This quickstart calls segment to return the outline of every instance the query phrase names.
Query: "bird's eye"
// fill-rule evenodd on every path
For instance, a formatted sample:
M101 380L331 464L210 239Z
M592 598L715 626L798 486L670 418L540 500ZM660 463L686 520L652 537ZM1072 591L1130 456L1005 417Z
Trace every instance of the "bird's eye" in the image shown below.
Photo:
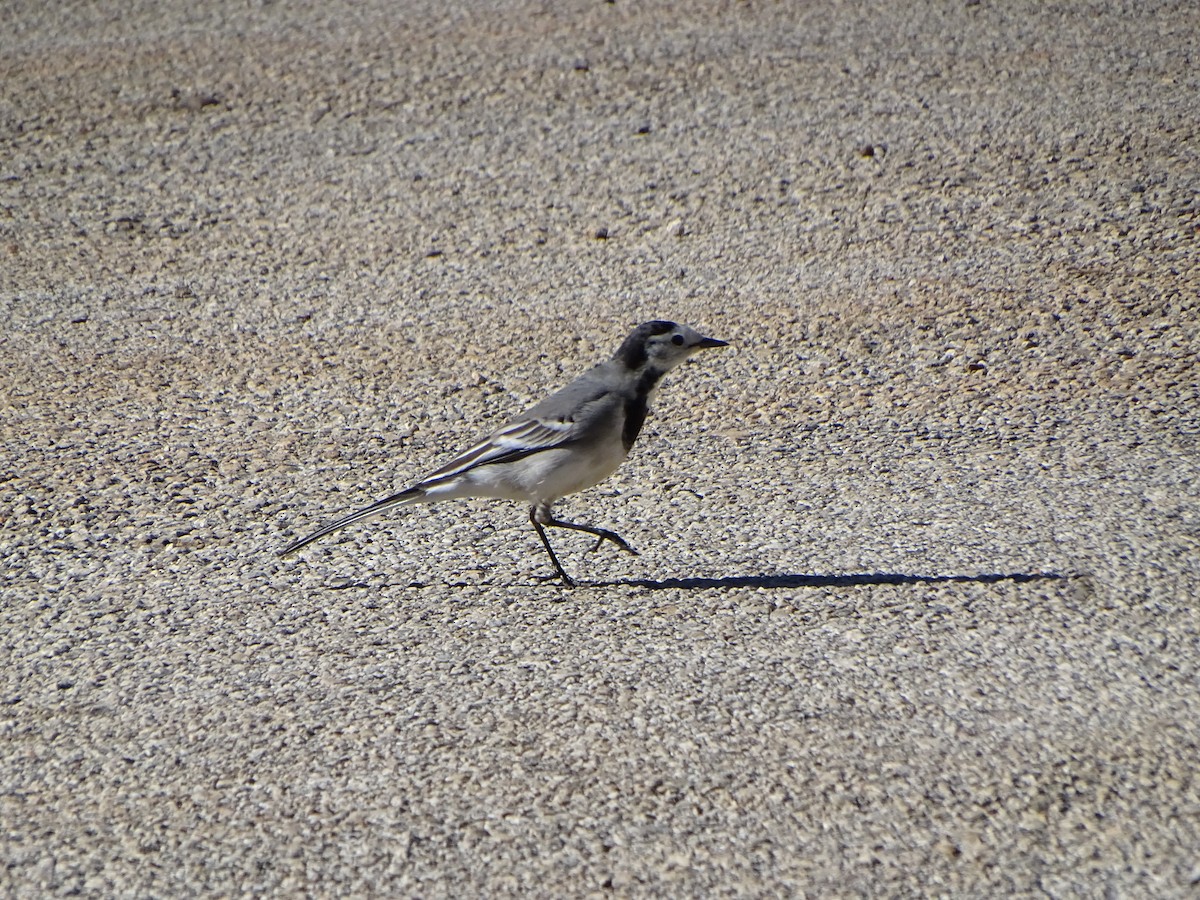
M672 343L677 346L682 346L684 343L684 337L679 334L674 334L671 339Z

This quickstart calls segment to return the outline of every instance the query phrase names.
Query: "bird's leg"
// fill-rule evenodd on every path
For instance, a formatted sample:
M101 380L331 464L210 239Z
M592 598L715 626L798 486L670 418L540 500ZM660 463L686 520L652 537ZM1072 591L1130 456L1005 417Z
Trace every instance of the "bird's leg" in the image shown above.
M562 567L554 552L540 519L548 520L545 524L553 524L554 520L550 515L548 507L540 506L533 506L530 512L530 520L537 532L559 576L567 586L574 587L575 583Z
M594 535L598 538L596 544L591 548L591 552L595 552L605 540L609 540L625 551L633 555L641 555L628 544L621 536L610 530L558 520L551 517L547 510L547 519L544 524L551 527L556 527L580 531Z

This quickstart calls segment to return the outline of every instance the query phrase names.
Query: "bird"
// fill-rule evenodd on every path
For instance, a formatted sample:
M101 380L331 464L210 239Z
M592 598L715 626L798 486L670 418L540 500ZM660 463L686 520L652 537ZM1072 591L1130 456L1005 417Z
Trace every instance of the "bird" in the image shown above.
M702 349L729 346L726 341L704 336L687 326L656 319L636 326L610 359L600 363L406 489L336 520L279 551L283 557L350 525L411 504L426 504L458 498L492 498L522 501L530 505L529 518L564 586L576 586L558 559L545 530L552 527L588 533L597 538L593 552L607 540L634 556L639 553L612 530L559 520L551 510L559 499L596 485L613 474L629 454L645 422L654 392L666 373Z

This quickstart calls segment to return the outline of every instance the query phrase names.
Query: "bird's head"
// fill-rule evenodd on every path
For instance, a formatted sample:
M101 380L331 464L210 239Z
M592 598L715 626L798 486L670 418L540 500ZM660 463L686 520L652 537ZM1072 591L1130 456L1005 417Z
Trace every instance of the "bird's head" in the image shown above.
M656 320L639 325L622 344L613 358L632 371L648 368L664 373L685 360L700 349L727 346L727 342L703 336L688 326L666 321Z

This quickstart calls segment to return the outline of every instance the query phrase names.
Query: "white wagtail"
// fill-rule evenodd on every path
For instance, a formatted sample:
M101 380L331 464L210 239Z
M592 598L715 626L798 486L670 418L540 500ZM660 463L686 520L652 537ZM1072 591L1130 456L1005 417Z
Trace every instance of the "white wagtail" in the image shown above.
M664 374L700 349L727 346L724 341L702 336L689 327L665 321L650 321L635 328L611 359L598 365L409 488L332 523L285 548L280 555L289 554L322 537L351 524L404 505L474 497L510 499L531 503L530 519L563 583L574 585L551 548L544 526L584 531L598 537L593 552L607 539L634 556L638 553L616 532L555 519L550 508L560 498L595 485L610 476L627 457L645 420L652 394Z

